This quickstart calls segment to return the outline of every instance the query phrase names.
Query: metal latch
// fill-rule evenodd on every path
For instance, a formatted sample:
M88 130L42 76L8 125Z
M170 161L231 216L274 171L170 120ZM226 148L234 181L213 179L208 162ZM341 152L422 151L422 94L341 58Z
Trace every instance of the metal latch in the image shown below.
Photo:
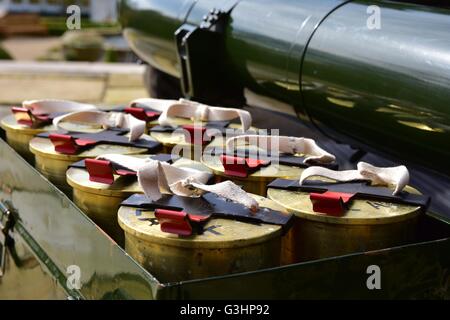
M6 251L9 246L13 245L13 240L8 232L13 228L14 224L13 213L11 209L10 203L6 201L0 201L0 278L4 275L5 271L6 259Z
M237 101L246 101L243 97L241 86L229 75L225 46L224 35L231 13L236 1L230 1L230 5L225 9L212 8L208 13L203 16L203 20L197 25L186 23L181 26L176 30L175 35L181 74L181 85L183 93L185 97L212 104L228 100L232 97L236 97ZM234 106L239 105L239 102L229 103Z
M203 226L209 219L212 215L197 215L189 214L183 211L178 211L159 208L155 210L155 216L158 220L161 227L161 231L169 233L176 234L180 236L189 236L193 234L201 234L203 231Z

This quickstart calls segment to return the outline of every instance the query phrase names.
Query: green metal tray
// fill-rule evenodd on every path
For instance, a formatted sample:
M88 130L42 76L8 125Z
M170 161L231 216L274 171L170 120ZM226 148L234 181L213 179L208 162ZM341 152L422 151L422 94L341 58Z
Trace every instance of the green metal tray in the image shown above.
M162 283L141 267L101 230L60 191L41 175L0 138L0 179L1 221L5 222L6 213L10 212L14 225L10 231L10 240L5 255L0 257L6 265L0 276L0 299L329 299L333 298L344 299L450 298L450 231L449 222L440 220L429 214L423 217L417 243L399 247L320 260L245 273L178 283ZM368 277L367 268L373 264L380 268L381 289L370 290L367 285ZM0 248L4 247L0 241Z

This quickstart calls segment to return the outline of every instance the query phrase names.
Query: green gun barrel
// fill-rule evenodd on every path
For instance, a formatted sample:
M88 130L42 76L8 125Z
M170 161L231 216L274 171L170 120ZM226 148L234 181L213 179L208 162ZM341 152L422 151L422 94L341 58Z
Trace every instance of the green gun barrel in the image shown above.
M219 0L134 1L123 0L121 4L121 17L124 33L134 50L152 66L166 73L180 78L185 96L205 101L217 101L215 93L240 94L248 101L256 97L263 98L281 111L290 106L300 118L314 124L334 138L363 148L391 154L404 160L420 163L446 174L450 174L449 164L450 156L450 10L401 2L384 1L304 0L243 0L239 1Z

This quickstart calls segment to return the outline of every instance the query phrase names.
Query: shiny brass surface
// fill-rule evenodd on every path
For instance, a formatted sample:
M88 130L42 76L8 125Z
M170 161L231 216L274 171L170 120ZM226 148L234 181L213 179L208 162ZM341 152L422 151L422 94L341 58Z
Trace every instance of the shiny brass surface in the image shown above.
M37 134L46 131L55 130L55 127L53 125L49 125L39 128L31 128L24 125L18 124L13 114L3 118L0 122L1 128L5 131L8 144L30 163L33 163L34 159L33 155L30 151L28 146L31 139Z
M116 243L122 247L124 246L124 235L117 222L116 216L111 213L117 212L117 209L125 198L118 196L108 196L85 192L79 189L73 188L72 194L74 203L88 216L93 220L95 224L113 239Z
M33 128L17 123L14 115L10 115L3 118L0 122L1 128L5 130L8 144L11 146L30 163L34 163L35 158L29 147L29 143L34 136L40 133L57 129L51 124L37 128ZM69 131L88 132L98 132L104 130L97 125L86 123L79 123L61 122L60 124L61 128Z
M157 119L155 120L154 120L147 122L147 126L146 126L148 131L147 132L148 135L150 132L149 130L153 127L159 125L159 123Z
M117 213L121 202L133 194L143 192L135 177L116 176L114 181L111 185L90 181L88 172L84 169L74 168L69 168L66 173L67 184L73 189L73 199L74 203L114 240L123 247L124 245L124 233L118 224L117 219ZM200 163L184 158L180 158L173 163L173 166L183 168L189 168L211 172L208 168ZM148 155L136 155L136 157L148 157Z
M29 146L31 151L35 156L35 165L36 169L60 189L68 195L71 195L71 189L66 181L66 172L69 165L86 158L94 158L100 155L109 153L124 154L142 154L148 152L148 150L143 148L130 147L115 145L101 144L75 155L71 155L61 154L55 151L52 143L49 139L36 137L31 140Z
M316 259L392 247L410 242L414 239L418 217L421 209L413 206L380 201L354 200L343 217L335 217L322 214L313 211L309 193L268 188L268 197L297 216L293 227L283 238L282 243L283 248L282 259L283 264L287 264ZM419 191L407 186L406 191L417 193Z
M118 215L119 223L125 232L125 249L130 255L152 274L162 281L167 282L188 280L248 271L277 266L280 261L280 240L281 230L279 226L264 224L256 225L228 219L218 219L214 218L207 222L204 234L187 237L180 237L176 235L162 232L159 225L154 223L154 211L138 211L134 208L120 207ZM283 211L284 209L269 199L254 195L261 206Z

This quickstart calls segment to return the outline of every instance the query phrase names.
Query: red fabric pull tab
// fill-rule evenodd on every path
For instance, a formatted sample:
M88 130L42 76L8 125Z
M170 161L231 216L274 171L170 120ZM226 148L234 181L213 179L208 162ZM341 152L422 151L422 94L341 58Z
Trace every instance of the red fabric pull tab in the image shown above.
M31 117L31 112L29 109L20 107L12 107L12 109L11 109L17 122L22 125L26 125L27 126L32 127L34 122L32 116Z
M53 133L49 135L49 137L55 148L55 151L60 153L72 155L78 152L80 147L83 147L96 144L96 141L92 140L84 139L75 139L71 136L62 134Z
M35 126L41 123L48 122L52 119L46 114L41 114L39 115L33 114L31 110L27 108L19 107L12 107L12 111L18 123L24 125L31 127Z
M198 215L188 214L189 220L193 222L200 223L202 223L206 221L210 218L210 215Z
M158 119L161 114L161 112L151 111L145 111L146 116L147 118L146 122Z
M205 138L204 136L206 131L206 127L193 125L183 125L182 128L186 130L188 134L185 134L186 142L188 142L192 144L203 145L207 143L208 142Z
M161 231L165 232L179 235L184 236L188 236L192 235L192 227L189 220L188 214L182 211L178 211L162 209L155 209L155 216L158 220L161 227Z
M313 205L313 210L316 212L322 213L333 216L342 216L347 208L348 204L355 195L355 194L337 192L327 191L323 193L310 193L310 199Z
M240 177L247 177L249 173L254 171L261 167L270 163L270 161L266 160L262 160L250 158L244 158L235 156L221 155L220 160L224 168L224 172L226 175Z
M124 113L128 113L132 115L136 118L147 122L150 121L157 119L161 113L152 111L147 111L143 108L135 107L128 107L124 109Z
M267 160L254 159L252 158L246 158L246 162L248 167L252 169L256 169L262 166L268 165L271 162Z
M237 157L233 156L221 155L220 160L224 168L224 173L227 175L231 176L242 177L244 178L248 176L248 169L249 169L246 161L245 158Z
M75 142L78 146L83 147L91 145L98 143L97 142L93 140L83 139L76 139Z
M138 174L134 171L132 171L120 169L118 170L116 170L116 174L120 175L121 176L135 176Z
M87 170L89 174L89 180L94 182L103 183L111 185L114 181L113 169L110 161L106 160L90 159L85 159L85 165Z
M65 154L75 154L78 150L78 146L75 141L75 140L72 136L68 135L58 134L54 133L49 135L49 137L54 146L56 152L59 152Z

